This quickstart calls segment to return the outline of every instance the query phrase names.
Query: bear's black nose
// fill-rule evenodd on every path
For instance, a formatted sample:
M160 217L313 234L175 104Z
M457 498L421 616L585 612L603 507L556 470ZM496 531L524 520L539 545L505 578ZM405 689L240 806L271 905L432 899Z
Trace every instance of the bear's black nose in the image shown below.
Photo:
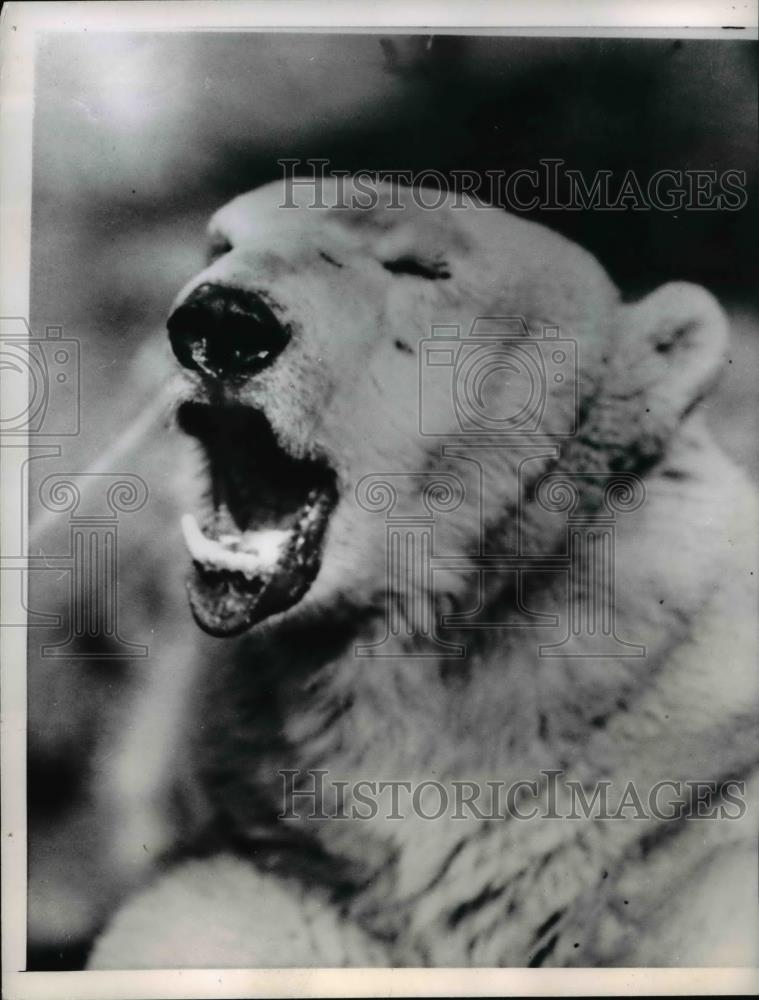
M252 292L204 283L194 290L168 319L167 326L173 352L183 366L215 378L238 377L254 375L270 365L286 346L290 338L289 333L262 299Z

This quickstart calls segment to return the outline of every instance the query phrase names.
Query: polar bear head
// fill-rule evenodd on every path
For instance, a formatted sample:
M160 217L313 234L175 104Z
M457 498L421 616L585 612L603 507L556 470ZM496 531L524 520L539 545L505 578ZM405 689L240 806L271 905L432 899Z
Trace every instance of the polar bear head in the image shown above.
M663 456L673 431L710 384L724 348L724 326L719 308L705 291L690 285L669 284L638 303L627 305L592 254L542 226L458 197L429 210L410 189L381 185L368 194L351 182L334 180L316 189L274 183L237 198L215 214L210 226L210 261L177 295L168 324L171 344L185 374L178 423L201 443L210 475L208 515L187 514L183 523L194 566L189 586L194 617L210 633L231 636L277 616L376 607L394 586L403 601L425 581L388 581L386 527L390 521L433 518L443 551L464 556L498 533L521 531L531 546L549 550L553 536L536 505L524 505L525 494L550 467L647 471ZM455 600L466 586L462 574L451 566L440 574L435 588ZM487 475L474 457L487 454Z

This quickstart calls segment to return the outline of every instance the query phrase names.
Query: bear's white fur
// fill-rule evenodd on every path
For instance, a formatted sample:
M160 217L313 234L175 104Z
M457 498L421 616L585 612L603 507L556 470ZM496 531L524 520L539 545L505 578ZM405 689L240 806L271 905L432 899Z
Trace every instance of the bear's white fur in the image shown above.
M425 211L401 190L402 210L388 208L389 188L373 209L307 208L308 190L292 191L297 208L283 209L278 182L232 201L212 221L212 239L227 249L179 293L177 304L205 282L264 292L295 334L273 366L231 391L237 401L263 410L284 448L294 456L324 454L338 474L341 498L330 521L319 575L300 603L236 640L199 640L196 662L176 662L189 694L172 703L169 685L143 696L177 733L191 813L178 837L196 858L177 862L122 908L95 946L91 968L274 965L501 965L748 964L757 958L755 818L752 808L739 820L532 821L310 820L296 801L296 848L280 845L276 815L283 808L280 769L327 769L334 780L531 780L556 767L589 789L601 779L646 790L659 781L750 779L757 770L754 489L712 442L695 407L720 366L726 335L722 312L705 290L686 284L666 285L637 303L625 303L599 264L586 251L539 225L470 204ZM397 473L398 506L416 510L419 472L453 472L466 487L460 508L439 523L440 552L463 556L516 537L537 557L556 551L567 523L525 497L523 457L538 453L527 479L533 484L544 473L628 473L644 481L645 502L616 518L616 631L620 639L646 647L643 658L541 657L537 648L557 633L521 627L451 631L468 649L463 663L428 657L402 631L376 657L355 657L354 648L385 637L385 520L359 504L354 491L364 476ZM528 432L499 447L444 456L438 440L419 434L419 344L434 323L469 327L477 316L523 316L533 339L549 324L577 342L578 382L557 389L545 411L543 449ZM433 599L436 615L472 612L479 600L496 621L526 624L504 576L490 577L482 592L466 560L435 573L434 594L394 593L403 617L415 599ZM530 611L556 614L568 605L558 573L542 575L530 592ZM447 278L392 273L384 264L410 257ZM450 398L439 388L430 405L456 429ZM177 399L203 394L198 380L186 375L177 389ZM577 434L567 436L577 398L581 420Z

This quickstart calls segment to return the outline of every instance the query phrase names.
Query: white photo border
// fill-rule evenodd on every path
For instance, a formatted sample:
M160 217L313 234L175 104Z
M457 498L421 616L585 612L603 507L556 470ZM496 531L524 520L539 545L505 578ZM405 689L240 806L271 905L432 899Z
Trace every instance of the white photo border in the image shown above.
M28 316L30 288L31 186L34 52L36 36L46 32L226 31L294 31L482 33L612 37L757 38L757 0L731 3L714 0L624 0L466 0L383 0L382 4L365 0L217 0L211 3L195 0L132 3L113 0L106 2L17 2L4 5L0 27L0 62L3 72L0 119L0 260L0 301L3 315ZM0 629L0 693L2 697L2 946L3 994L12 1000L64 997L98 1000L125 998L234 997L443 996L728 995L758 992L758 969L408 969L192 970L121 972L26 972L26 637L24 628ZM0 551L13 551L15 536L26 517L17 483L11 481L12 464L0 451ZM4 616L17 596L3 582L0 603ZM17 401L9 391L1 405L17 413ZM23 444L13 457L25 456Z

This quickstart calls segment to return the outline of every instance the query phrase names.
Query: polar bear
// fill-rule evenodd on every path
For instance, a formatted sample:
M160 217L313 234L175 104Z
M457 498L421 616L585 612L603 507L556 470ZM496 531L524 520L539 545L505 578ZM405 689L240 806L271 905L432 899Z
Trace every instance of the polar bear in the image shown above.
M184 731L181 783L191 788L176 847L153 882L125 903L96 942L89 967L692 965L751 964L757 956L755 821L751 790L756 773L755 489L709 438L698 405L720 369L727 337L723 312L705 289L677 282L627 303L592 254L543 226L458 197L426 209L412 189L380 185L371 193L341 178L315 190L277 182L234 199L210 222L210 262L177 296L167 325L178 373L174 401L178 427L196 443L208 496L181 518L189 567L187 628L209 632L192 672L192 698L162 710ZM528 795L535 807L488 814L479 795L489 782ZM588 802L602 789L633 796L615 815L575 815L579 788ZM439 815L431 801L464 789L469 799ZM315 810L317 780L341 801ZM407 795L386 809L379 785Z

